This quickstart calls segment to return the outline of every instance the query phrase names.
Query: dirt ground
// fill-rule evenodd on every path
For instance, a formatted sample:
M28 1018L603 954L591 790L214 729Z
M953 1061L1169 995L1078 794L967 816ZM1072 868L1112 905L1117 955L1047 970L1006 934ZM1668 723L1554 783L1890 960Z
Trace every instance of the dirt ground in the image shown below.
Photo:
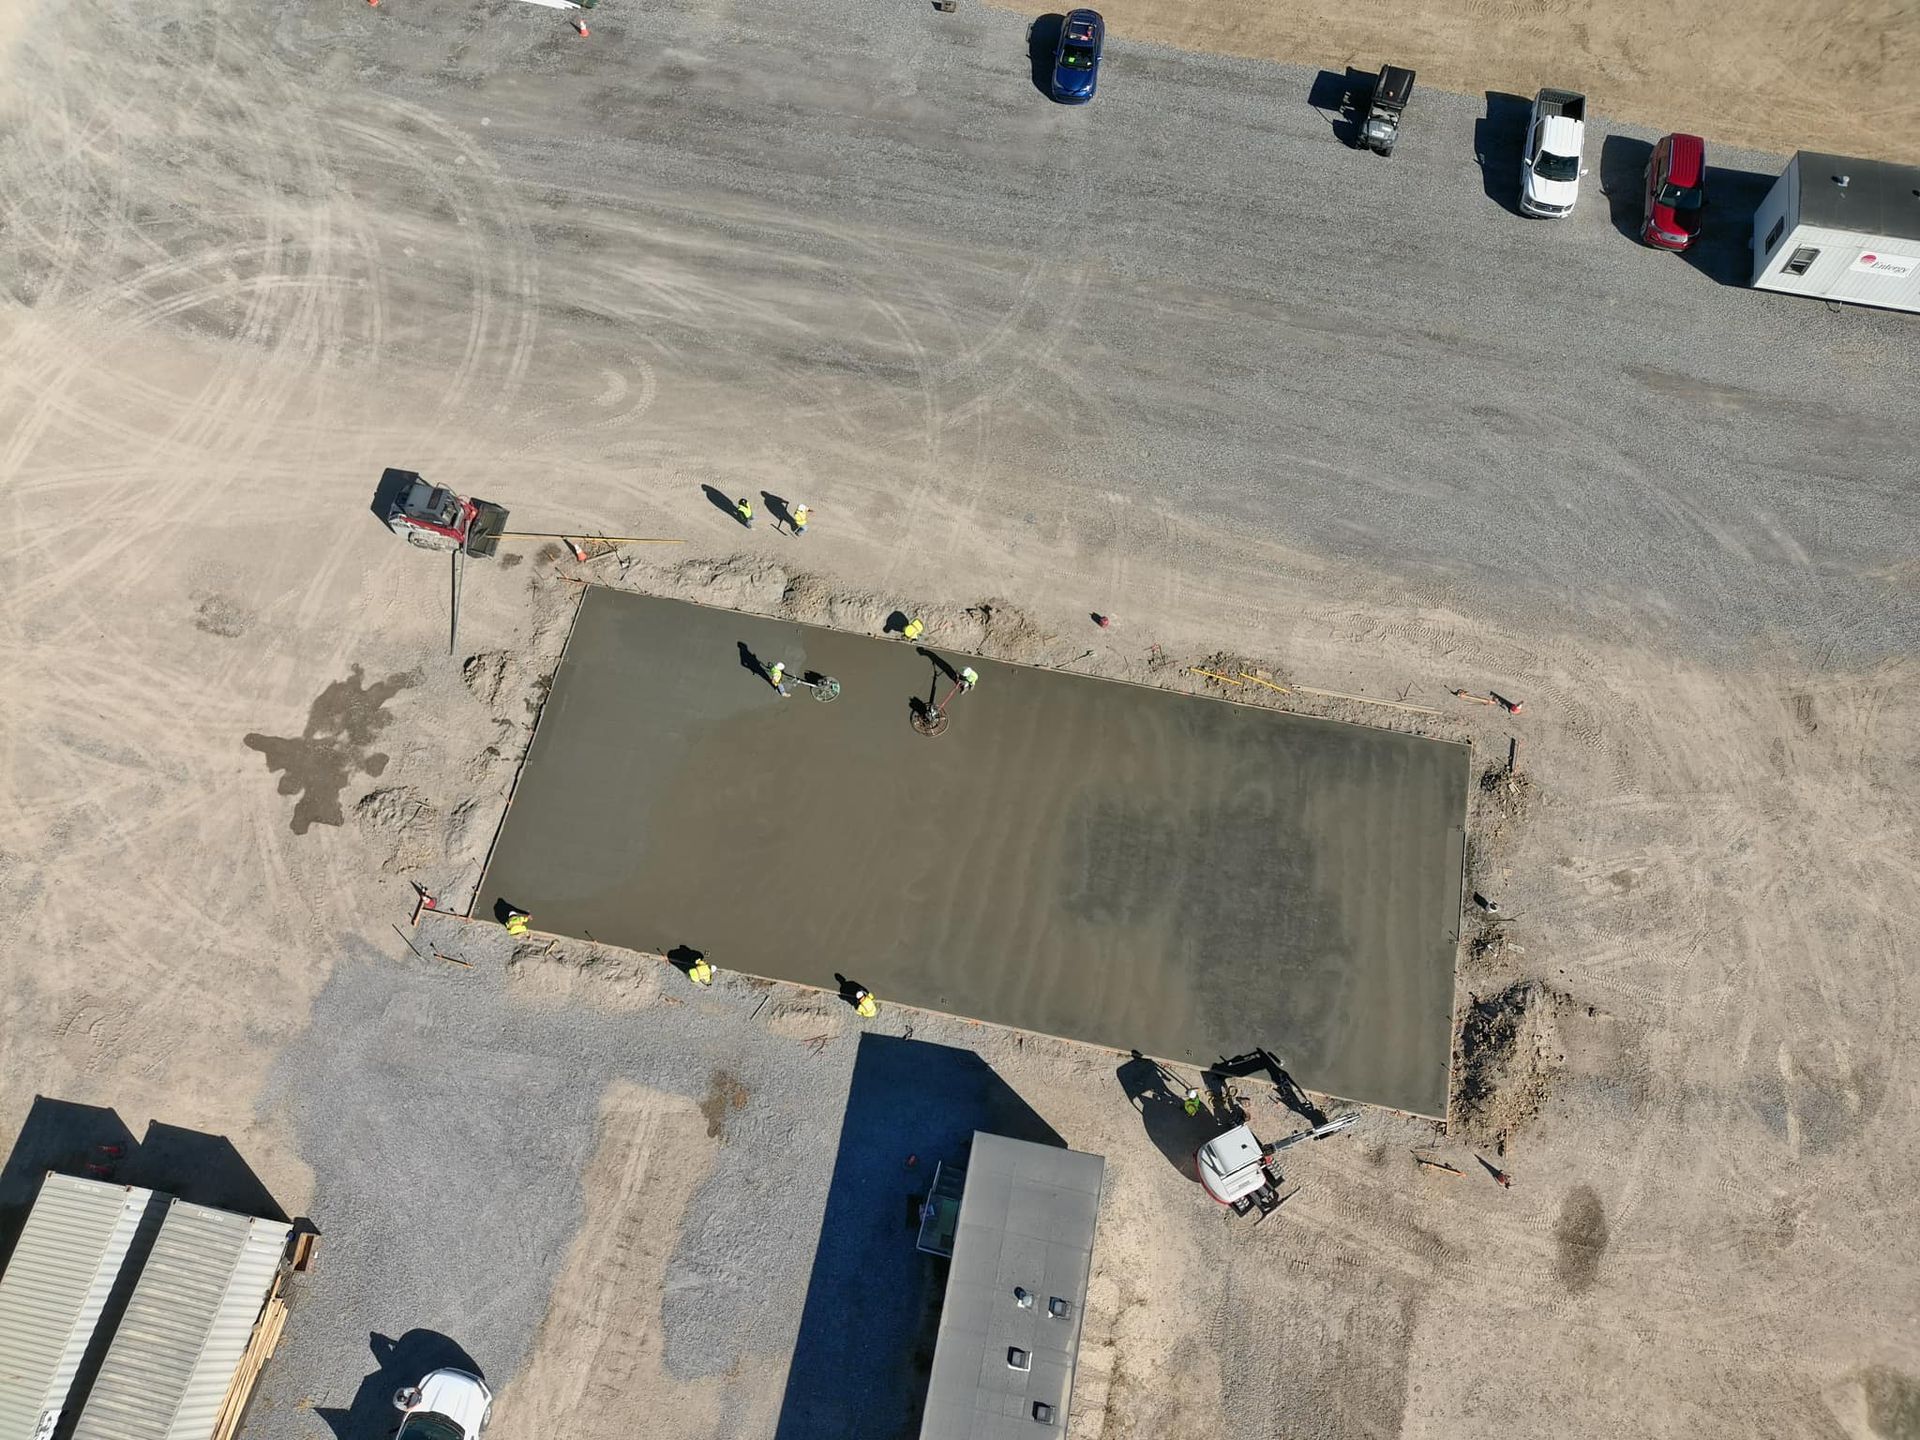
M1419 83L1470 95L1489 90L1531 95L1543 85L1582 90L1596 113L1666 131L1689 131L1717 141L1781 153L1802 149L1920 163L1920 99L1909 82L1920 66L1920 5L1911 0L1841 0L1809 6L1786 0L1709 0L1677 6L1655 0L1325 0L1280 6L1261 0L1110 0L1100 5L1113 38L1370 74L1389 61L1416 69Z
M1141 221L1082 255L1029 169L1059 116L987 162L970 123L942 127L818 53L798 80L718 70L760 23L797 50L824 27L816 7L602 4L587 43L521 5L44 3L0 19L0 658L1 1148L41 1094L227 1136L287 1212L317 1218L323 1256L247 1434L360 1440L336 1410L362 1376L367 1332L418 1326L493 1336L501 1440L551 1431L771 1436L842 1097L797 1081L809 1040L850 1034L844 1007L785 989L737 1045L780 1083L737 1104L764 1185L731 1217L705 1211L737 1102L672 1042L759 1013L739 976L695 1001L636 956L516 953L495 930L469 942L503 997L485 1032L440 991L466 972L408 945L416 883L462 908L475 890L582 578L870 633L899 605L926 616L930 642L989 655L1188 689L1216 656L1293 688L1235 697L1475 743L1468 885L1500 906L1462 941L1455 1133L1382 1113L1300 1159L1297 1195L1254 1231L1213 1210L1117 1084L1112 1054L887 1011L981 1057L1067 1141L1110 1162L1073 1434L1085 1436L1534 1434L1883 1440L1920 1434L1920 809L1910 417L1911 317L1830 315L1669 265L1635 289L1568 279L1562 254L1613 255L1626 243L1597 222L1551 251L1467 181L1437 227L1493 237L1528 283L1428 285L1415 252L1367 279L1430 297L1430 332L1370 331L1312 222L1298 252L1325 280L1283 303L1228 272L1268 232L1200 233L1179 185L1137 186ZM1622 20L1500 6L1486 32L1436 25L1430 60L1401 21L1270 12L1312 63L1402 61L1462 90L1586 82L1601 110L1768 144L1914 154L1912 99L1874 105L1874 143L1852 143L1843 117L1913 67L1913 7L1867 5L1768 28L1732 6L1750 68L1683 20L1652 44ZM505 501L529 525L684 538L683 546L582 563L538 543L468 572L458 652L448 654L448 565L387 535L368 507L381 468L399 463ZM1567 373L1502 338L1514 309L1547 292L1572 298L1595 368ZM807 538L740 534L700 485L814 497ZM1312 383L1358 349L1393 365L1401 387L1358 426ZM1624 359L1675 314L1712 314L1722 342ZM1536 464L1525 424L1544 409L1579 446L1579 463ZM1149 265L1205 246L1221 269L1204 298ZM1497 547L1493 569L1415 543L1451 523ZM780 192L764 172L813 162L816 131L848 170ZM1790 462L1748 462L1754 435L1805 437ZM1367 463L1411 434L1435 438L1424 462ZM1531 65L1542 30L1593 67ZM1194 86L1215 95L1205 56L1157 59ZM1251 17L1206 43L1269 53ZM1525 699L1518 717L1454 698L1456 687ZM616 1071L644 1019L650 1079ZM1279 413L1291 448L1234 447ZM607 137L554 138L556 115L590 115ZM828 143L843 121L886 137L859 151ZM946 196L982 207L970 232L944 223ZM1013 57L1020 26L971 15ZM1181 162L1235 154L1231 127ZM1117 35L1162 13L1111 6ZM888 36L878 5L845 24ZM1318 498L1347 528L1310 530ZM406 1100L433 1092L432 1135ZM1105 143L1162 143L1144 124Z

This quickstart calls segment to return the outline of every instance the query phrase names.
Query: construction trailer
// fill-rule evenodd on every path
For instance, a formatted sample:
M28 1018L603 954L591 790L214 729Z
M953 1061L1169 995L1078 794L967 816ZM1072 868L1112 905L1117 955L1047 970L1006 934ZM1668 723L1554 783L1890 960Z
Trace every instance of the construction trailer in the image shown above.
M1102 1157L976 1131L952 1228L951 1261L920 1430L920 1440L1037 1440L1064 1434L1071 1403L1104 1170Z
M129 1252L156 1198L148 1189L50 1173L46 1176L0 1283L0 1440L49 1440L68 1409L77 1375L127 1264Z
M239 1422L260 1369L276 1346L287 1311L283 1297L292 1225L191 1204L174 1199L167 1210L73 1430L70 1440L228 1440Z
M1759 288L1847 303L1920 313L1920 167L1805 151L1797 152L1754 214L1752 237L1752 285Z

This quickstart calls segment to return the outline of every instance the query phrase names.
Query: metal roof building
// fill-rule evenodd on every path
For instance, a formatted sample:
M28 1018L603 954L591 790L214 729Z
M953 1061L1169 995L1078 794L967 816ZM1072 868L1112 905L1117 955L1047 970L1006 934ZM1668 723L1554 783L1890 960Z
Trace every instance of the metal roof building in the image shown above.
M1797 153L1756 210L1753 222L1753 282L1754 287L1920 313L1920 167L1804 151Z
M45 1440L67 1406L71 1385L153 1195L145 1189L50 1173L45 1178L0 1284L0 1440Z
M287 1224L175 1201L170 1206L73 1433L72 1440L207 1440L214 1432L255 1327L273 1291L292 1228Z
M920 1432L921 1440L1036 1440L1063 1434L1069 1412L1104 1169L1102 1157L976 1132L961 1200L949 1276Z

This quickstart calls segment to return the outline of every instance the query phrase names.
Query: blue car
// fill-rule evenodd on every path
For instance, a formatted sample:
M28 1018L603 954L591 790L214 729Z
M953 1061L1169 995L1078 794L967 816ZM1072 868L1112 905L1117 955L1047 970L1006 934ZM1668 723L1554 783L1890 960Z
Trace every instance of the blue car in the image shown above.
M1055 56L1050 92L1053 99L1062 103L1075 104L1086 103L1094 96L1104 33L1104 22L1099 13L1090 9L1074 9L1064 17Z

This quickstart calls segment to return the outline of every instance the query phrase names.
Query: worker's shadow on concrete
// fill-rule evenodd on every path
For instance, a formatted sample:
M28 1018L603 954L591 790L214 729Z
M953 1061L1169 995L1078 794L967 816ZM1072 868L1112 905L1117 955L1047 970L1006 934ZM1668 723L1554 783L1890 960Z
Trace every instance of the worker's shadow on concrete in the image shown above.
M1334 136L1340 143L1350 148L1357 144L1360 118L1369 103L1376 79L1375 75L1347 66L1343 72L1320 70L1311 85L1307 104L1328 121Z
M1475 122L1474 139L1475 158L1480 166L1485 194L1511 213L1519 215L1520 173L1527 128L1531 114L1531 102L1523 97L1502 92L1487 91L1485 95L1486 115Z
M0 1266L9 1256L48 1170L112 1184L139 1186L192 1203L283 1222L290 1219L228 1138L152 1121L138 1140L113 1109L35 1096L0 1176Z
M770 669L745 642L736 642L741 667L764 683L770 683Z
M703 483L701 487L706 496L715 507L732 519L743 528L751 528L749 521L739 515L734 498L728 496L711 485Z
M497 898L493 907L493 917L496 923L504 926L515 913L523 913L521 909L503 898Z
M402 496L414 482L422 478L415 472L390 467L383 470L370 506L371 511L387 528L392 529L389 517L392 510Z
M349 1407L316 1407L316 1414L331 1428L337 1440L381 1440L397 1431L401 1413L393 1407L393 1397L398 1390L413 1385L435 1369L452 1368L485 1378L469 1354L456 1342L436 1331L415 1328L396 1340L375 1332L368 1337L376 1368L362 1380Z
M677 945L668 950L665 955L666 961L684 974L690 974L693 966L705 957L703 952L693 947L682 945Z
M972 1135L979 1130L1061 1147L1063 1140L972 1051L867 1031L858 1040L834 1165L774 1440L885 1440L918 1433L949 1263L916 1249L919 1204L931 1185L936 1162L964 1167Z
M1052 82L1055 60L1065 16L1060 13L1049 13L1037 17L1029 27L1027 42L1032 84L1044 95L1052 99Z
M883 627L883 635L902 635L910 622L910 618L904 611L896 610L889 614Z
M838 997L849 1006L857 1008L860 995L866 988L859 982L835 971L834 978L836 982Z
M1119 1066L1115 1073L1133 1107L1140 1113L1148 1138L1184 1177L1198 1182L1194 1153L1208 1140L1228 1128L1212 1111L1218 1097L1203 1092L1203 1103L1195 1116L1185 1113L1185 1086L1155 1061L1135 1051L1133 1057Z

